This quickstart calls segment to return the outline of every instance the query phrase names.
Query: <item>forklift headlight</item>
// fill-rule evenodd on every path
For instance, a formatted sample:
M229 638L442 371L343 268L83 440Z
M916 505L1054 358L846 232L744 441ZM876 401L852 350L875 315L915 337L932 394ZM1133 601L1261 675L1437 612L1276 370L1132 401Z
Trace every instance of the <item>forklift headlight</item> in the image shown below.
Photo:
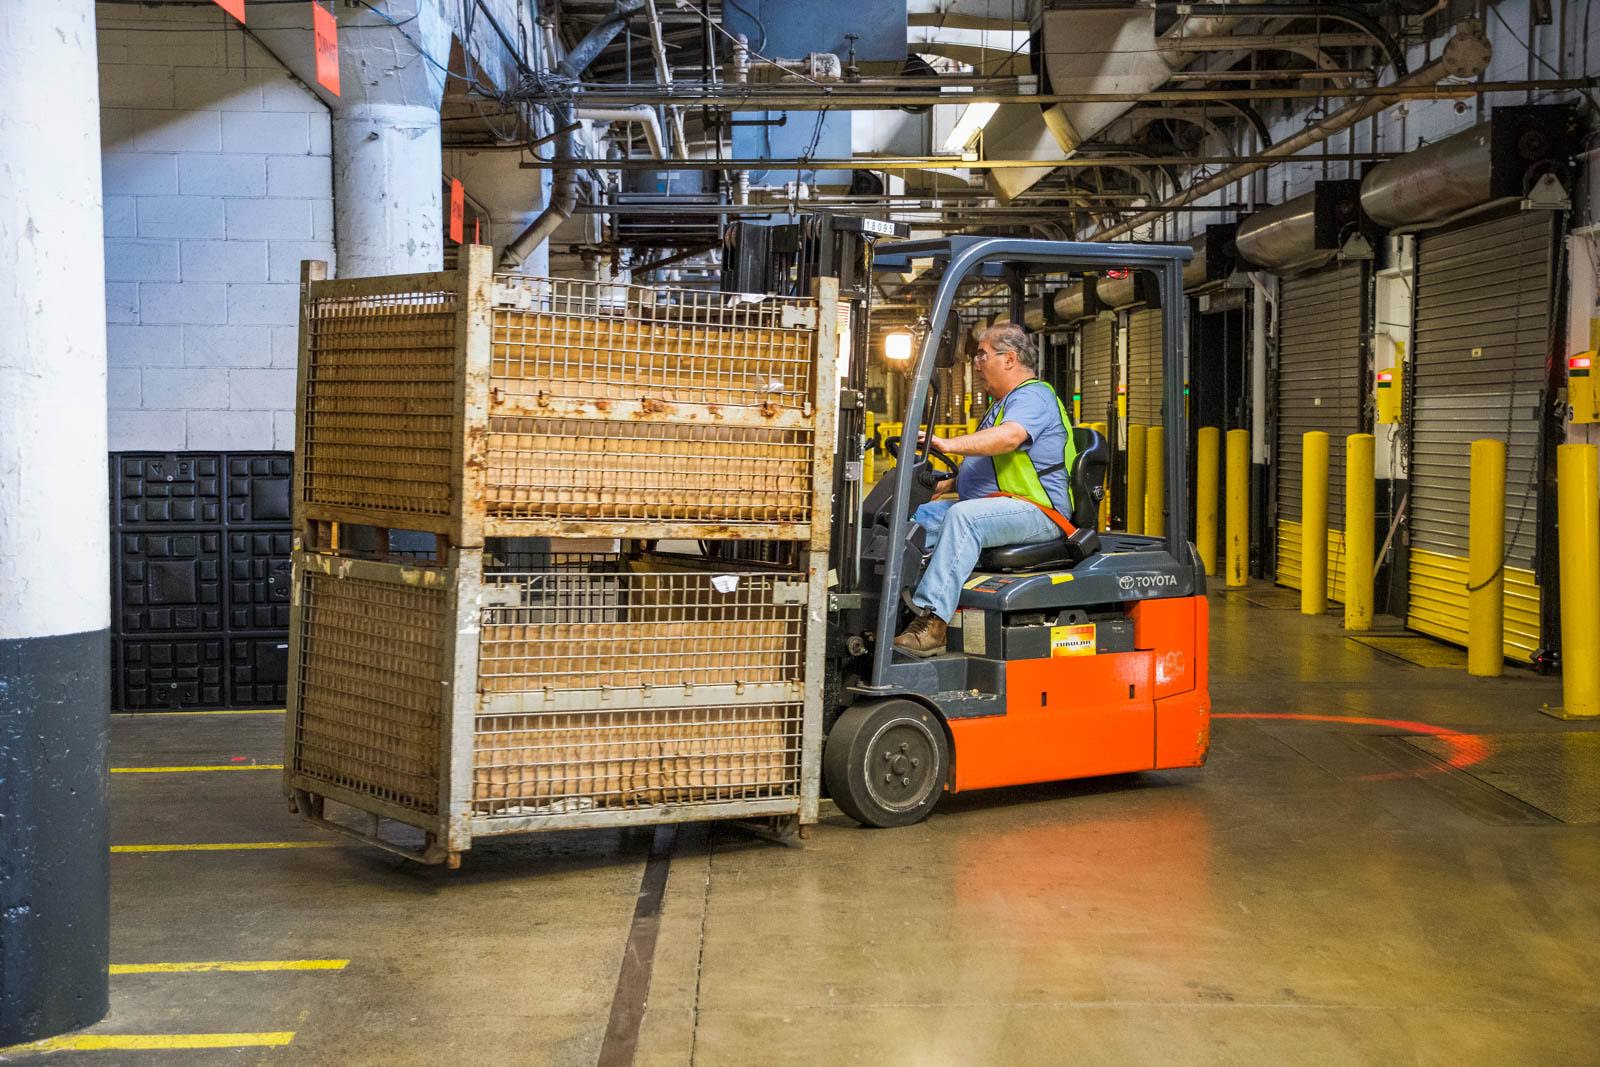
M895 331L886 335L884 341L884 354L886 359L893 362L904 362L910 359L912 354L914 338L911 332L905 331Z

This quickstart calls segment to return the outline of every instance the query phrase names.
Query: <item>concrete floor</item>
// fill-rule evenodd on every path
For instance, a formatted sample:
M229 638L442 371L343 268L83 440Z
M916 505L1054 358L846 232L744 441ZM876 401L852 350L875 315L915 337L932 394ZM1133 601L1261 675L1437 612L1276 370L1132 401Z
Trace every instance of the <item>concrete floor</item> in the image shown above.
M635 909L654 832L571 834L477 847L458 872L422 867L320 833L288 815L272 770L114 775L114 844L312 842L321 848L131 853L114 856L113 962L349 960L342 970L114 975L112 1014L94 1034L279 1034L280 1047L51 1053L68 1062L438 1064L461 1056L492 1063L590 1064L627 1046L627 1009L641 1000L619 974L650 975L635 1061L643 1064L1085 1062L1582 1063L1600 1060L1600 825L1563 825L1397 739L1414 727L1358 723L1359 717L1414 721L1473 735L1449 742L1471 764L1496 732L1595 731L1538 714L1541 702L1559 702L1559 683L1517 670L1494 682L1418 666L1342 639L1334 619L1302 619L1280 590L1213 595L1213 693L1219 714L1328 716L1347 721L1219 717L1209 766L1198 771L1028 788L948 799L928 823L905 830L865 832L831 810L803 848L771 844L731 828L685 828L673 839L658 927ZM122 716L114 722L114 766L280 762L280 715ZM1571 766L1573 777L1600 775L1592 762Z

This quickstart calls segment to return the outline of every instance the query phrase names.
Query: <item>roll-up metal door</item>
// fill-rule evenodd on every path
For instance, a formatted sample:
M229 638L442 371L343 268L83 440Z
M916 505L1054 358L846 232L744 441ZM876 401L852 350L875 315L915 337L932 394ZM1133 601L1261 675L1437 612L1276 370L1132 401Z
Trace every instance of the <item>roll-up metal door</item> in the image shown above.
M1409 524L1408 627L1459 644L1466 644L1470 454L1473 439L1495 438L1508 444L1505 510L1505 653L1526 662L1541 645L1540 594L1534 575L1539 503L1538 455L1546 364L1551 342L1552 252L1556 238L1552 212L1529 211L1422 235L1417 248L1412 367L1407 385L1412 392Z
M1162 313L1157 308L1130 312L1127 321L1127 356L1128 378L1127 401L1128 423L1149 426L1162 425L1163 373L1162 344Z
M1363 347L1366 274L1362 262L1347 262L1281 280L1280 289L1275 451L1273 456L1276 484L1276 579L1278 584L1298 589L1301 585L1301 531L1303 479L1303 434L1319 430L1329 434L1328 547L1328 598L1342 603L1344 596L1343 517L1346 437L1363 431L1365 380Z
M1082 420L1086 423L1101 422L1111 425L1111 410L1114 393L1113 339L1113 322L1108 318L1094 318L1081 327L1079 346L1081 364Z

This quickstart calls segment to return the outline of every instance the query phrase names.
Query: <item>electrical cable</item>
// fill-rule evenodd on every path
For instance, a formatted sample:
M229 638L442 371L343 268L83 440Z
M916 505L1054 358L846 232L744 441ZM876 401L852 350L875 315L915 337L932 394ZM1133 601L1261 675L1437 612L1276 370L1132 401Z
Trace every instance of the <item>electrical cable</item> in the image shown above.
M755 47L754 51L761 51L765 49L767 41L767 32L763 22L760 18L736 0L726 0L727 4L753 21L760 34L761 43Z

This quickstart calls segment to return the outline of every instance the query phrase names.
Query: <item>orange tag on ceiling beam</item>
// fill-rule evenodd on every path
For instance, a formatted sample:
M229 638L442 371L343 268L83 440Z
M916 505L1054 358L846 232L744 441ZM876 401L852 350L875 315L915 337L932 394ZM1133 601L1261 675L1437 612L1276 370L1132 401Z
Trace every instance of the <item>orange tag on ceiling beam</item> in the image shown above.
M452 178L450 185L449 224L449 239L458 244L463 243L464 233L464 189L460 180Z
M215 0L216 4L242 24L246 22L245 9L245 0Z
M317 82L335 96L340 95L340 86L336 20L332 13L313 0L311 5L313 9L312 26L314 41Z

